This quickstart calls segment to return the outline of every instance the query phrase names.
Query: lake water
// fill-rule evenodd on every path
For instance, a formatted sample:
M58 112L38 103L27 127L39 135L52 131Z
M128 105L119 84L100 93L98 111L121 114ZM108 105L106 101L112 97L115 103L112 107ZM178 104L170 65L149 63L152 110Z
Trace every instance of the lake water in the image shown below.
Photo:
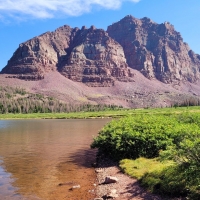
M91 150L90 146L93 136L96 136L98 132L110 119L80 119L73 120L68 120L0 120L0 199L7 200L58 200L62 199L75 200L88 200L93 199L95 186L94 185L96 176L95 175L94 170L91 166L91 163L95 162L95 150ZM80 189L69 190L73 185L81 185Z

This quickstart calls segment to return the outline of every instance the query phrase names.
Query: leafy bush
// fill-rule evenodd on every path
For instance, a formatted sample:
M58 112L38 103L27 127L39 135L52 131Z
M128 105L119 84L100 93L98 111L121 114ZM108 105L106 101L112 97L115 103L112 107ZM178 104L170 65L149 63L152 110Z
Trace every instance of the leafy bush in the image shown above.
M197 124L183 123L175 116L171 115L167 116L161 115L140 115L136 116L128 117L118 120L113 121L107 125L100 131L98 136L96 137L91 145L92 148L98 148L100 152L104 153L113 159L118 160L125 158L130 158L135 159L140 157L153 158L159 156L159 151L166 150L168 146L179 145L180 143L186 135L194 135L200 133L200 129Z
M180 143L176 144L171 145L173 146L166 147L168 148L164 151L160 152L160 157L162 160L171 159L175 161L179 164L187 166L189 165L193 165L197 167L200 167L200 135L198 132L195 136L195 134L191 135L186 135Z
M125 118L113 121L103 128L90 146L99 148L99 151L104 153L114 159L119 160L123 158L139 158L135 160L124 159L120 161L120 166L125 173L140 180L142 185L152 192L174 197L185 196L187 199L196 200L200 199L200 117L198 113L183 113L185 114L173 115L172 114L166 115L143 115ZM141 158L142 156L147 158Z

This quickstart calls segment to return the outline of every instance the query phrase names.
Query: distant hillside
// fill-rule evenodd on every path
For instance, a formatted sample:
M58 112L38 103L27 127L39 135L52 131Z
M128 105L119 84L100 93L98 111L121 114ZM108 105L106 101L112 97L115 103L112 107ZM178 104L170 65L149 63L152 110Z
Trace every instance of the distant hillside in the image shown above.
M57 113L70 112L91 111L113 110L117 110L121 108L120 107L112 105L101 105L81 104L71 104L62 102L52 97L48 97L40 94L35 94L27 92L25 89L17 87L13 88L14 87L7 87L9 86L3 87L1 85L0 90L0 113L4 114L5 113Z

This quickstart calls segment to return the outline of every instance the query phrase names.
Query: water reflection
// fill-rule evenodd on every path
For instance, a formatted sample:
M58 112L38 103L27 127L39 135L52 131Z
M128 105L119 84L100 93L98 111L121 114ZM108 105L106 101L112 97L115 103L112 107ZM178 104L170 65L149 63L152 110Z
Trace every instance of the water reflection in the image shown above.
M11 122L8 120L0 120L0 129L4 129L10 126L11 126Z
M104 120L98 119L96 120L17 120L1 121L0 130L0 156L3 163L0 163L0 176L2 176L0 184L0 195L5 198L14 200L20 199L20 195L29 199L56 199L68 198L72 200L74 195L82 195L81 199L89 199L85 194L94 182L94 174L93 170L89 169L91 163L94 159L94 152L88 148L92 140L92 136L97 134L97 132L110 120ZM78 194L69 193L66 187L58 187L59 183L67 182L78 183L82 185L81 189ZM6 125L2 125L4 121Z

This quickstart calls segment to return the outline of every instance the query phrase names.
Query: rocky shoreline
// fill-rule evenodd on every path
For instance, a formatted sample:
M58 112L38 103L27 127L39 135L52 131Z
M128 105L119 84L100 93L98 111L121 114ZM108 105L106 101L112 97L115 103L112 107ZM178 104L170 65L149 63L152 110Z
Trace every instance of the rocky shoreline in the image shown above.
M95 170L97 178L96 188L95 193L96 191L96 198L93 200L105 200L109 199L122 200L184 200L184 198L179 198L161 197L157 195L155 195L145 190L144 188L140 187L138 180L130 177L122 172L118 166L118 163L112 161L107 158L103 157L99 158L98 157L98 161L95 167ZM111 177L117 180L118 181L114 181L111 183L106 183L106 181L107 177Z
M120 168L119 168L117 163L110 160L104 157L105 158L102 158L98 159L97 165L95 169L95 171L97 175L96 198L93 200L105 200L109 199L124 200L131 200L129 199L136 200L161 200L161 198L146 191L142 188L139 185L138 181L121 172ZM107 184L106 180L109 176L110 177L117 180Z

